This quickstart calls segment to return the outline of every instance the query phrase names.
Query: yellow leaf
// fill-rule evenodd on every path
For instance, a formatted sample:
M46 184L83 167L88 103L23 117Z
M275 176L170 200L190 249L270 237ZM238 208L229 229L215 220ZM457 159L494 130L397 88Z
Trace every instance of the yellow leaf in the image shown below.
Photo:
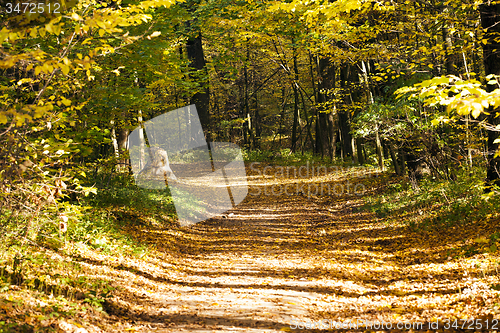
M99 31L99 35L102 37L105 33L105 30L104 29L100 29Z
M59 23L58 25L54 25L53 27L53 31L55 35L59 35L61 31L61 26Z
M489 242L486 238L482 237L479 237L474 240L477 243L489 243Z
M63 98L61 102L66 106L72 105L71 104L71 100L70 100Z
M64 75L68 75L69 71L69 66L65 65L66 64L61 64L60 67Z
M161 35L161 32L160 31L156 31L154 32L149 36L152 38L156 37Z
M40 66L36 66L35 69L35 76L38 76L40 73L42 69L42 67Z
M83 57L84 56L80 53L77 53L77 57L81 60Z
M465 115L469 114L470 111L469 108L470 105L464 101L465 102L460 103L456 108L458 114L461 115Z
M21 85L25 83L29 83L34 81L30 78L24 78L22 79L17 82L17 85Z
M47 63L43 65L42 68L46 73L51 73L53 70L53 66Z
M4 124L7 123L8 118L7 117L6 113L5 112L1 112L0 115L0 124Z
M7 28L3 27L1 31L0 29L0 43L4 41L8 36L9 30Z
M479 116L483 110L483 106L480 103L474 102L471 104L472 108L472 116L475 118L479 117Z
M13 32L12 32L8 34L10 42L14 42L17 38L18 40L18 34Z

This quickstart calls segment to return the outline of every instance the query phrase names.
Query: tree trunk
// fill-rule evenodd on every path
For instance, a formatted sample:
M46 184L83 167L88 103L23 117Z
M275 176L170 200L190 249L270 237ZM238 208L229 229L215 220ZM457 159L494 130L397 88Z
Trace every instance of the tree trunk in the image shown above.
M352 162L358 164L358 152L356 144L356 139L353 137L351 137L351 145L353 153L352 160L354 161Z
M322 158L326 153L332 160L335 156L335 148L336 136L335 134L337 126L335 126L334 113L333 115L334 110L328 109L322 104L328 101L329 97L325 92L335 88L336 84L335 65L327 58L320 58L317 62L317 70L320 78L318 84L316 101L318 104L316 126L316 152L321 154ZM333 108L335 109L335 104L333 104Z
M324 145L322 139L323 135L322 130L320 124L320 116L319 107L316 107L315 131L315 153L319 155L323 158L324 154Z
M449 75L456 74L455 71L455 65L453 57L454 57L452 48L453 48L452 40L451 35L446 22L444 24L443 22L442 33L443 43L445 60L446 74Z
M381 142L383 151L383 155L384 159L388 159L389 157L389 152L386 141L387 140L381 139Z
M347 110L338 111L339 125L341 137L341 145L343 154L343 159L352 158L353 154L350 130L351 132L350 121L351 121L349 113ZM340 83L342 88L349 91L353 88L353 84L359 82L359 78L357 72L353 66L347 63L343 63L340 69ZM352 104L352 96L347 95L345 105Z
M139 134L140 150L140 157L139 170L142 170L145 166L146 162L145 151L145 136L143 124L143 119L142 110L139 110L138 117L138 121L140 128Z
M125 171L128 166L129 166L128 159L124 158L125 153L128 149L128 140L129 130L124 128L122 128L118 130L117 141L118 149L120 153L120 158L118 162L118 169L121 171Z
M293 48L293 52L294 74L294 80L292 81L292 85L294 96L294 109L293 118L292 137L291 148L292 152L295 152L298 138L297 139L297 134L299 119L299 97L297 84L298 80L298 74L297 59L296 50L297 49Z
M377 154L379 169L380 167L381 171L384 171L383 153L383 149L381 143L379 132L379 130L377 127L375 134L376 153Z
M339 126L341 133L341 144L343 155L343 159L350 158L352 157L351 135L350 132L350 123L349 116L347 112L348 111L342 111L338 113L339 117Z
M300 90L301 99L304 112L304 116L306 121L306 132L307 138L309 141L311 145L311 149L314 150L314 141L312 137L311 128L312 127L311 123L311 119L309 119L309 114L308 116L307 108L304 97L304 94L302 90ZM302 153L303 153L306 140L304 140L302 146Z
M405 175L406 173L406 156L403 148L401 148L400 147L398 157L399 155L399 161L400 165L401 175Z
M486 75L493 74L500 75L500 54L498 50L500 50L500 41L497 39L500 34L500 4L493 4L486 0L479 8L482 28L486 31L484 38L487 39L487 43L483 46L483 59ZM499 148L499 144L494 142L499 136L499 131L488 131L487 150L487 154L488 160L486 181L488 187L486 191L491 191L491 186L496 185L500 185L500 157L495 156ZM491 125L495 126L500 123L500 118L496 116L500 113L500 107L490 107L488 111L489 113L487 120ZM487 85L487 89L491 92L495 88L493 85Z
M328 123L328 127L329 139L328 146L329 156L332 161L336 156L336 143L337 137L336 132L337 134L337 128L335 125L336 123L334 118L334 114L335 113L331 112L328 115L328 120L327 118Z
M247 120L244 124L243 127L244 143L247 148L250 148L251 142L249 136L251 137L251 131L250 110L249 91L249 87L248 72L247 63L249 59L249 47L247 43L247 48L246 52L247 58L245 62L243 70L244 78L244 115Z
M357 155L358 163L361 165L365 164L365 160L363 150L363 138L356 138L356 143Z
M112 143L114 151L115 158L118 160L120 156L119 150L116 133L115 126L115 121L113 120L110 121L112 129L111 130L111 135Z
M390 153L391 158L395 171L395 173L399 176L401 176L402 175L399 163L391 143L389 142L387 142L388 149Z
M254 121L255 135L253 138L253 145L256 149L260 149L260 145L261 133L262 132L261 127L259 109L258 99L258 95L256 91L254 93L255 104Z
M195 20L194 20L187 23L189 28L195 26L196 32L190 35L188 38L186 46L187 52L187 56L190 62L189 66L193 69L199 72L201 71L204 74L201 76L206 76L207 72L206 64L202 42L202 35ZM207 142L210 142L210 122L209 105L210 99L208 83L204 82L203 78L199 83L200 85L200 91L196 92L191 98L190 103L195 104L198 114L205 136Z

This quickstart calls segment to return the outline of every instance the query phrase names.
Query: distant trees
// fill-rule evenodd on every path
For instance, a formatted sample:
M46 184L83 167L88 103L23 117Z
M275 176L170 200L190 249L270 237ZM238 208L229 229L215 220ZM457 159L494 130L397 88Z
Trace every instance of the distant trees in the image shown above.
M0 61L2 94L0 98L0 140L6 148L0 152L5 175L15 175L25 160L44 168L50 166L53 176L61 169L76 170L88 163L101 169L104 161L126 160L126 140L129 130L162 113L192 103L196 104L201 121L213 141L232 141L252 149L311 151L324 158L376 164L383 169L391 164L397 174L419 178L421 172L431 172L435 177L454 178L458 168L484 163L477 152L487 151L487 178L493 184L498 182L498 110L499 41L498 4L486 2L479 6L471 1L384 1L372 2L356 0L319 1L217 1L191 0L177 4L172 1L135 1L107 6L104 2L77 1L62 14L44 22L35 20L28 24L14 23L14 19L2 11Z
M481 27L485 30L483 48L483 54L485 75L494 78L500 78L500 4L486 0L479 8L481 19ZM499 133L500 129L496 126L500 124L500 100L497 100L497 103L490 105L487 111L487 121L493 128L489 129L487 137L487 173L486 178L490 185L500 185L500 154L499 149L500 137ZM497 80L497 84L488 84L486 89L489 93L500 88Z

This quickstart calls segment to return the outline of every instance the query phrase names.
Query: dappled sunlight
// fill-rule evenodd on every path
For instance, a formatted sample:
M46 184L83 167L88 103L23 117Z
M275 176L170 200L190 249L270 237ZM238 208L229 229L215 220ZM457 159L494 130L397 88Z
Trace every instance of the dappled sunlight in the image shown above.
M123 318L133 321L137 331L146 332L155 329L165 332L177 332L180 328L195 332L228 330L254 332L289 330L292 320L306 321L321 320L381 320L394 323L399 321L428 322L437 317L453 318L480 313L487 315L495 314L500 297L496 287L500 284L496 260L486 254L459 261L446 253L461 243L459 239L444 238L440 233L412 232L402 219L399 223L379 220L371 213L361 210L364 198L353 196L261 196L248 196L241 204L224 214L189 227L127 225L123 229L130 235L148 244L153 252L138 258L118 258L83 247L75 260L80 262L89 277L108 281L117 288L104 307L112 320Z

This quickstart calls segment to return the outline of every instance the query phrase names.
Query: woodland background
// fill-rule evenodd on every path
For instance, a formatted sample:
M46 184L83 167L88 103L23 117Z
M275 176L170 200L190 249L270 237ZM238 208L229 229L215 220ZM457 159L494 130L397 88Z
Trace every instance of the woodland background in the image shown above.
M119 230L141 211L142 219L175 226L176 212L167 194L136 188L128 166L127 135L141 123L176 108L195 103L208 141L227 141L241 145L247 162L258 161L276 165L301 165L309 161L322 165L371 166L394 176L390 191L399 198L392 201L379 196L368 199L366 208L381 217L399 213L402 206L426 210L423 218L409 223L412 228L452 227L458 223L498 221L500 73L500 5L499 1L377 0L294 0L286 1L258 0L110 1L79 0L62 2L61 13L50 13L47 5L34 14L23 13L24 3L0 1L0 218L3 292L17 285L40 290L64 285L95 290L91 282L61 282L60 277L41 278L33 267L47 264L46 251L73 251L80 246L142 256L148 249ZM499 233L493 231L475 243L495 254ZM82 299L98 307L106 297L95 293ZM466 247L470 255L478 249Z

